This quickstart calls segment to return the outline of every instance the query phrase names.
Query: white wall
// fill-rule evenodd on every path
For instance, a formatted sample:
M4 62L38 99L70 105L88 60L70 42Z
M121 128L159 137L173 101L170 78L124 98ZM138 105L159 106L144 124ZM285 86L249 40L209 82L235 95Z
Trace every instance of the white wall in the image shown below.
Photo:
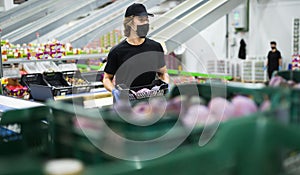
M249 55L265 55L270 49L269 41L273 40L277 41L278 48L281 52L284 59L291 59L292 52L292 48L293 18L300 18L300 1L290 0L281 1L275 0L261 0L261 3L257 3L257 1L251 1L250 17L250 26L249 37L251 40L249 47Z
M241 38L245 39L247 46L247 57L266 56L270 48L269 42L273 40L277 41L278 48L281 52L285 62L290 62L292 53L292 48L293 18L300 18L300 0L250 0L250 16L249 31L245 33L235 33L233 26L230 26L229 31L230 31L229 38L230 43L229 48L229 56L236 59L238 54L239 44ZM185 54L183 63L187 66L187 70L196 71L201 71L195 60L217 59L215 58L224 59L226 54L226 19L223 17L207 28L194 38L190 40L186 43L186 47L191 50ZM229 21L229 25L233 22ZM196 55L198 56L191 56Z
M211 59L226 58L226 19L227 18L223 17L208 27L193 38L188 41L185 45L187 49L186 50L185 54L183 57L184 70L196 72L206 72L205 68L205 64L207 60Z

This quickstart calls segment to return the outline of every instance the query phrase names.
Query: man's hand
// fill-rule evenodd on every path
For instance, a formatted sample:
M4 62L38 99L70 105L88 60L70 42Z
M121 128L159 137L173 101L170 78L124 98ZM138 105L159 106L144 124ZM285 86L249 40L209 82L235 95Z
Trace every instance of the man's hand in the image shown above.
M169 75L168 75L166 66L163 67L158 70L158 75L160 79L168 84L169 82Z
M106 90L110 91L110 92L115 88L113 82L114 75L106 73L104 73L103 84Z
M267 66L264 66L263 69L264 71L267 70Z
M119 101L120 99L120 91L116 89L112 89L112 94L115 100L115 101Z

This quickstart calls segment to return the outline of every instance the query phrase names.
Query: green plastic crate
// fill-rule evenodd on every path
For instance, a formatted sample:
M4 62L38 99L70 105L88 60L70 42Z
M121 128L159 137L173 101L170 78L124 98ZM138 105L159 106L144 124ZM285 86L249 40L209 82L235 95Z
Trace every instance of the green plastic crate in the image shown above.
M300 122L300 107L299 109L300 101L300 89L290 89L290 112L289 110L290 114L290 118L292 123L296 123L299 124Z
M269 114L260 114L260 116L255 116L244 118L235 119L222 124L213 139L206 145L200 148L197 144L191 145L187 145L179 148L166 156L153 160L141 162L129 162L125 161L115 162L110 164L94 165L86 167L84 175L95 175L100 172L104 175L139 175L166 174L189 175L196 175L200 174L211 175L264 175L282 175L287 174L283 166L283 160L281 156L285 149L289 149L300 148L300 139L299 126L289 125L284 125L268 117Z
M193 96L199 96L203 98L208 102L211 98L216 97L223 97L229 99L237 95L243 95L247 96L251 98L255 101L257 105L261 105L266 98L270 99L273 105L282 105L282 100L287 100L289 93L287 89L275 88L271 88L262 86L258 87L247 87L242 83L234 84L234 85L223 83L214 82L212 83L197 84L195 83L178 85L173 87L169 95L169 98L173 98L180 95Z
M1 118L0 125L3 130L8 134L0 136L0 155L12 155L26 152L37 153L43 153L47 154L48 150L49 140L49 133L47 119L50 114L50 109L44 105L39 107L35 107L26 109L18 109L10 110L3 112ZM11 125L15 125L18 130L16 131L12 131L6 128Z
M151 149L156 150L168 144L168 142L175 141L185 136L186 132L180 124L175 126L177 119L175 116L168 116L162 117L159 122L149 126L139 126L128 123L120 118L112 109L84 109L77 101L75 105L68 102L54 102L49 101L47 105L52 108L53 113L52 123L53 145L55 157L65 157L78 158L89 164L92 163L105 162L115 159L105 154L96 146L92 143L98 142L109 142L114 139L106 129L100 126L106 125L114 132L124 138L138 141L151 140L160 137L168 132L172 127L176 128L170 132L170 139L158 145L153 144ZM82 122L82 119L96 124L100 128L92 129L91 131L77 127L75 122L79 117ZM122 150L121 154L131 154L134 149L126 142L121 142ZM149 148L145 148L145 152L149 151ZM89 139L95 139L93 142ZM89 138L85 135L88 134ZM143 150L139 151L143 153Z
M176 86L172 89L169 95L169 98L173 98L177 96L182 95L189 97L194 96L199 96L204 99L207 103L214 97L222 97L230 99L236 95L244 95L249 97L253 99L257 106L260 106L264 101L267 97L271 102L271 111L276 112L281 115L275 115L269 116L285 123L292 121L292 118L290 118L289 109L291 104L290 99L290 92L288 89L276 88L271 88L262 86L256 87L248 87L243 84L234 84L234 85L217 82L211 82L213 83L195 84L196 83L188 84L184 84ZM192 143L199 141L199 136L203 131L204 127L195 127L192 131L187 140ZM215 126L211 126L212 130L214 130Z
M54 137L54 146L57 157L73 157L78 158L86 162L91 163L105 161L111 158L96 148L86 136L84 132L74 126L74 121L77 117L86 119L96 123L100 114L106 124L115 132L123 137L139 141L154 139L159 137L167 133L174 126L178 119L178 116L174 116L167 114L158 122L150 126L144 127L133 125L121 119L118 115L108 108L109 109L83 109L81 99L76 99L72 105L72 101L63 102L48 102L48 106L52 108L53 112L53 125L52 129ZM281 107L277 109L282 109L284 107L288 100L284 98L280 98L285 91L278 90L273 88L267 89L254 89L220 85L214 84L214 92L225 92L228 98L236 94L249 95L260 105L263 101L265 96L269 96L273 94L272 98L277 99L273 104ZM180 125L176 125L175 131L171 133L170 141L183 138L189 130ZM195 86L201 95L207 100L211 98L211 84L199 84ZM203 128L197 128L187 138L182 145L194 143L198 140ZM181 86L174 87L169 97L177 96L179 93L178 89L184 88L187 93L192 92L190 89L191 85L183 85ZM105 131L99 129L95 131L101 133L97 139L101 140L101 134L105 135ZM164 145L152 145L153 149L159 149L159 147ZM283 114L282 116L288 116L288 114L284 114L285 110L277 110ZM125 151L131 152L132 150L125 145ZM213 95L224 95L220 93L217 93ZM274 95L274 93L278 93L278 95Z
M250 97L259 107L267 98L271 101L271 110L276 111L283 113L282 116L286 117L285 119L281 118L280 120L290 121L288 108L289 109L291 105L291 98L290 94L291 94L290 90L286 88L277 88L261 86L257 87L247 87L241 83L235 84L227 84L214 82L214 83L195 84L195 83L190 84L186 84L175 86L171 91L168 98L173 98L177 96L182 95L189 97L194 96L199 96L204 99L208 103L213 97L222 97L228 99L230 99L237 95L242 95Z
M299 83L300 81L300 71L298 70L285 70L281 71L278 71L274 72L274 75L278 75L282 77L287 80L292 80L296 82L297 83Z
M299 109L300 101L300 90L298 89L294 89L290 88L289 90L291 91L290 94L290 112L291 122L296 123L300 123L300 107ZM293 71L288 70L284 71L279 71L274 74L277 75L281 76L285 79L288 80L292 80L297 83L300 83L300 71L295 70Z
M49 118L50 124L50 130L53 141L51 145L53 151L51 156L54 158L77 158L87 163L102 162L106 159L103 153L96 147L86 138L85 133L78 129L74 125L74 120L76 119L76 115L86 116L87 115L92 115L95 111L95 110L87 112L81 110L75 111L73 104L67 103L57 102L52 104L48 104L52 109L53 115ZM100 131L98 135L101 135Z
M120 160L112 162L106 162L90 165L85 165L84 175L96 175L100 173L103 175L139 175L166 174L189 175L196 175L200 174L211 175L269 175L289 175L283 166L283 160L281 156L285 149L300 149L300 135L298 125L285 125L268 117L272 113L260 113L260 115L244 118L234 119L220 125L218 131L211 141L207 145L200 147L196 144L185 145L177 148L176 150L165 156L155 159L147 161L124 161ZM0 174L7 175L15 175L40 174L43 166L41 161L35 157L18 155L18 157L0 158ZM9 163L14 162L15 164Z
M3 175L43 175L43 163L40 159L33 155L29 154L17 154L19 155L9 156L1 156L0 159L0 174Z
M82 152L91 161L95 161L91 164L86 162L84 175L96 175L100 173L104 175L112 175L116 174L121 175L140 175L161 174L194 175L198 174L215 175L215 174L222 175L287 175L286 171L283 167L283 156L286 150L296 149L300 149L300 139L299 126L294 124L284 124L274 119L282 114L275 111L270 111L263 113L257 113L252 116L230 120L221 124L211 141L203 147L199 147L197 143L182 145L168 155L153 160L145 161L124 161L120 160L110 161L104 161L105 154L98 152ZM53 132L57 137L61 134L66 134L64 139L71 146L62 145L64 155L58 155L59 151L54 153L59 157L70 157L66 153L70 150L70 156L77 158L82 159L79 154L82 149L79 143L83 143L90 148L90 144L84 140L80 132L69 128L70 124L70 118L74 118L74 110L78 116L85 116L91 118L97 116L99 110L90 110L75 108L71 104L63 105L63 103L49 102L48 104L52 107L54 118L49 117L56 120ZM16 170L7 171L11 166L7 166L6 170L6 174L14 175ZM41 165L36 165L36 169L29 168L29 172L41 170ZM58 147L57 138L54 137L54 146ZM55 133L60 128L65 128L67 129ZM28 170L24 170L21 174L26 174ZM148 150L152 150L151 145ZM76 134L79 138L75 138ZM83 139L83 142L78 141Z

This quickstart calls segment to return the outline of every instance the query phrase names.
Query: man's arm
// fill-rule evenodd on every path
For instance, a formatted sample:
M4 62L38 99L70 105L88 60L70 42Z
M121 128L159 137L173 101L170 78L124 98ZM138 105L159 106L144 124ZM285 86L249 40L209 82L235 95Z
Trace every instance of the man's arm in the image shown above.
M158 72L158 75L160 79L169 84L169 75L168 75L166 66L165 66L161 68L160 68Z
M112 81L113 81L113 79L114 75L106 73L104 73L103 83L105 88L109 91L111 92L115 87Z
M282 66L282 58L279 58L279 66Z
M282 58L280 57L278 61L279 63L278 70L281 71L282 69Z

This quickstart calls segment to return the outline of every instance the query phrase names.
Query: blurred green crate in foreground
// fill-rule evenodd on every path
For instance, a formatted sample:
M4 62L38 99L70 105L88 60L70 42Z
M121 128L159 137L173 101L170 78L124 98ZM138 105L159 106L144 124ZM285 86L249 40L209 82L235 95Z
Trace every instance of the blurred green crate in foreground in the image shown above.
M15 133L4 137L5 136L0 137L0 156L17 154L26 152L39 153L48 153L49 137L47 118L48 118L50 114L50 109L44 105L39 107L35 107L26 109L14 109L2 112L1 116L0 125L2 128L2 130L8 128L13 125L16 129L16 131L8 131Z
M52 115L49 116L49 121L51 125L50 130L53 141L52 147L54 153L52 158L74 158L82 160L85 164L85 170L83 174L88 175L107 174L132 175L139 174L143 175L158 174L196 175L200 174L213 175L279 175L288 174L288 169L283 168L283 162L287 150L300 149L300 138L299 127L292 124L282 123L281 117L286 118L288 114L288 109L289 101L285 96L290 97L289 92L284 89L280 89L280 93L274 88L270 90L262 91L252 90L248 88L226 87L225 90L222 86L217 88L218 95L222 94L228 90L228 95L238 94L251 95L258 104L261 103L265 95L273 94L271 99L273 103L273 107L281 107L262 113L256 113L251 116L240 118L232 119L220 124L212 138L207 144L201 147L197 144L197 138L199 139L202 133L194 133L195 142L185 142L171 153L153 160L145 161L137 161L174 144L172 143L182 138L185 131L180 125L175 128L168 138L163 141L150 144L145 144L144 148L135 147L119 140L108 131L104 124L108 125L123 137L134 138L141 140L152 139L166 133L165 130L174 126L174 121L170 119L167 123L162 122L152 126L144 127L139 127L131 125L117 118L117 116L109 110L105 109L84 109L79 102L72 103L56 102L48 102L47 104L52 110ZM125 156L132 156L133 151L140 150L140 154L136 154L134 161L123 161L107 154L96 145L103 144L110 148L108 151L116 152ZM198 85L195 89L205 95L208 99L212 97L207 90L212 88L206 85ZM187 86L181 86L187 89L191 89ZM10 164L7 168L14 167Z
M244 118L233 119L220 125L216 134L207 145L200 147L196 144L182 146L178 148L173 152L165 156L155 159L147 161L126 161L104 162L85 166L84 175L96 175L100 174L105 175L146 175L159 174L196 175L200 174L213 175L217 174L222 175L288 175L287 170L283 168L282 157L282 153L286 149L291 149L300 148L300 139L299 126L293 125L284 125L266 117L267 114L260 114L259 116L255 116ZM16 158L12 157L15 164L5 162L11 159L0 159L0 174L7 175L14 175L39 174L42 167L40 163L38 163L34 157L20 157ZM19 163L27 160L27 164ZM32 165L36 165L34 169Z
M255 102L259 108L265 100L269 100L271 103L271 111L277 111L283 113L279 116L273 116L280 120L286 122L291 121L291 118L289 116L289 110L291 106L291 90L284 88L277 88L261 86L252 86L245 85L241 83L233 84L227 83L213 82L211 83L197 84L193 83L189 84L184 84L176 86L172 89L169 95L169 98L173 98L177 96L186 96L189 98L193 96L198 96L204 99L208 103L212 98L217 97L221 97L225 98L229 100L235 96L239 95L246 96L250 98Z
M300 123L300 89L290 88L290 103L291 103L290 107L290 111L291 121L295 123ZM300 83L300 71L294 70L295 71L286 70L284 71L282 71L274 72L274 76L277 75L282 77L286 80L291 80L295 82L296 83Z
M299 83L300 81L300 71L298 70L283 70L281 71L277 71L273 73L273 76L278 75L282 77L287 80L292 80L296 82L297 83Z
M255 116L244 118L235 119L221 124L216 134L213 138L207 145L200 147L196 144L192 145L187 145L179 148L166 156L153 160L142 162L115 162L111 164L96 165L88 166L85 171L84 175L95 175L100 173L104 175L112 175L116 174L129 175L171 174L184 175L196 175L200 174L213 175L265 175L273 175L286 174L287 170L283 168L282 152L286 149L300 148L300 135L298 126L289 126L283 125L267 117L263 113L260 117Z
M31 154L17 154L19 155L9 156L1 156L0 159L0 174L3 175L43 175L43 163L40 159L35 156Z
M167 114L157 122L149 126L139 126L129 123L123 119L113 109L84 109L80 100L75 100L73 105L71 101L65 102L48 102L49 107L51 107L53 112L51 131L53 135L55 157L70 157L80 159L87 163L91 163L106 162L112 158L98 148L106 146L114 153L114 149L119 150L121 155L131 155L138 150L145 154L150 154L163 147L167 147L168 143L175 143L176 140L183 139L182 143L187 144L196 142L202 132L203 127L193 131L189 137L187 134L188 130L182 126L180 120L178 123L178 116ZM229 98L238 94L251 96L257 104L261 104L265 98L270 98L274 106L281 107L275 110L282 113L279 115L269 117L280 119L281 121L288 120L288 115L284 109L288 104L288 100L282 97L283 94L288 92L272 88L253 88L237 87L220 84L185 84L187 85L176 86L172 91L170 96L185 95L195 95L190 93L196 92L196 95L199 95L209 101L212 97L221 96ZM121 137L137 141L145 141L158 138L167 133L170 135L169 139L160 145L150 144L149 142L148 148L136 148L124 140L114 143L117 137ZM189 139L185 142L186 137Z
M212 82L208 83L200 84L193 83L189 84L184 84L175 86L170 92L169 97L172 98L179 96L186 96L190 98L194 96L198 97L198 96L205 100L207 104L212 98L221 97L225 98L230 101L234 96L239 95L247 96L253 100L259 108L265 100L270 100L271 104L270 110L277 115L268 115L268 117L278 120L279 122L288 123L292 120L289 113L290 105L291 105L290 98L290 92L288 89L280 88L272 88L263 86L257 86L253 85L249 87L249 84L237 83L231 84L233 83ZM202 127L199 128L195 127L187 139L191 142L197 142L204 129L215 131L214 125L211 130L210 127ZM240 117L245 117L244 115ZM253 114L254 116L257 114Z
M53 117L51 120L51 132L53 135L53 148L55 153L55 157L66 157L77 158L89 164L93 164L115 160L116 159L101 151L102 148L120 155L124 156L128 155L129 157L135 154L135 152L146 155L161 149L166 149L171 142L175 142L179 139L181 139L183 143L186 132L179 122L177 122L177 117L173 116L164 116L160 121L149 126L140 126L126 122L112 109L84 109L81 105L61 102L48 102L48 105L53 109ZM156 139L166 134L167 132L170 137L158 144L155 142L145 144L142 146L137 146L129 141L125 140L146 141ZM124 140L117 139L120 137L124 138ZM172 131L169 130L174 127Z
M234 84L228 83L215 82L209 83L210 82L202 84L197 84L195 83L178 85L173 88L168 96L171 98L181 95L192 96L199 96L203 98L208 102L210 100L215 97L223 97L229 99L237 95L242 95L250 97L257 105L261 105L261 104L265 99L269 99L272 103L273 107L281 106L284 99L286 104L289 99L289 90L280 88L273 88L261 86L257 87L253 84L254 85L245 85L242 83L238 83Z
M20 109L8 107L1 108L1 115L0 126L1 130L0 141L0 175L42 175L42 163L38 157L41 156L44 158L48 157L50 153L49 151L50 145L49 129L47 120L51 114L50 110L47 106L35 104L36 105L28 104L28 106L35 106L37 107L32 107ZM29 101L24 103L30 103Z

